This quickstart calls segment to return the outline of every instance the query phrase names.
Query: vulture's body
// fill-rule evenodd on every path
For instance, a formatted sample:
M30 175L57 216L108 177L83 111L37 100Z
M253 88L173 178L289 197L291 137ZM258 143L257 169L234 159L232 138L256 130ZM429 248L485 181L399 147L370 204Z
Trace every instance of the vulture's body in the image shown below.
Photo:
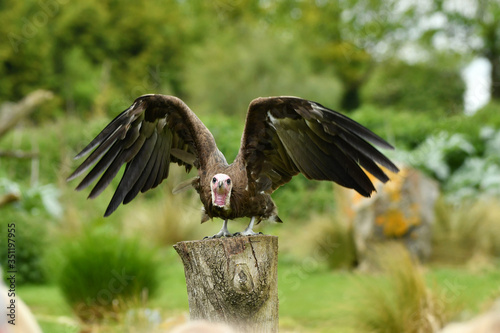
M96 164L78 186L78 190L85 188L101 176L88 197L93 198L99 195L117 174L122 165L126 164L125 171L105 214L109 215L122 203L127 204L139 193L155 187L168 177L171 162L185 167L188 172L194 166L198 171L198 176L180 185L174 192L191 186L199 193L203 208L202 222L215 217L224 219L223 229L214 237L231 236L227 229L227 221L241 217L252 217L251 222L242 234L251 236L255 219L259 222L263 219L278 221L277 210L270 194L301 171L309 179L333 181L343 186L354 189L364 196L369 196L375 189L364 170L369 172L384 183L389 179L377 163L395 172L399 171L395 165L368 142L388 149L392 148L388 143L358 123L317 103L294 97L280 97L258 98L250 102L240 149L234 163L228 164L224 156L218 149L211 133L186 104L176 97L161 95L146 95L138 98L130 107L115 118L76 158L87 154L94 149L87 159L70 176L68 180L75 178Z

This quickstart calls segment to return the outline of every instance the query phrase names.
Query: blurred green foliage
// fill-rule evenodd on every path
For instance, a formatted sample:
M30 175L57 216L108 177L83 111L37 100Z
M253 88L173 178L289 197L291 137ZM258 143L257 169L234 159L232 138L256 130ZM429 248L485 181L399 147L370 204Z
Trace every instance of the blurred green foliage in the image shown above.
M390 107L394 109L406 109L412 111L425 112L429 113L443 115L448 115L457 114L463 112L463 97L465 90L465 85L461 78L460 73L453 69L449 69L421 64L410 65L400 61L393 61L385 63L377 69L363 89L364 100L377 106L383 108Z
M48 229L62 214L62 208L58 201L59 192L53 185L39 186L28 188L4 178L0 178L0 196L10 193L19 194L20 201L12 203L1 208L2 217L0 225L3 235L7 235L7 229L14 229L14 236L10 238L15 241L15 260L15 268L17 272L16 279L18 285L47 282L46 272L43 266L43 259L49 244ZM0 258L4 274L8 270L7 263L7 251L0 251ZM7 249L7 236L0 238L0 248Z
M185 92L195 112L212 115L221 113L228 116L233 116L238 120L243 121L248 106L251 100L257 97L283 95L291 95L321 101L328 105L335 105L340 98L341 84L333 75L332 71L325 71L321 73L315 73L311 67L311 60L305 49L294 40L287 39L262 31L237 35L239 31L228 31L224 36L214 40L210 39L194 48L186 60L187 64L184 72ZM234 40L245 38L245 43L234 44Z
M316 240L316 250L323 255L327 264L330 269L339 269L350 270L358 265L358 256L356 252L356 248L353 227L347 223L339 221L341 218L339 213L334 217L326 218L326 216L322 217L327 220L323 222L323 227L321 231L321 235ZM320 216L317 220L321 220Z
M184 16L177 1L157 1L148 3L105 1L66 2L54 0L17 2L7 0L5 6L10 9L0 11L0 17L6 24L1 27L1 34L7 37L8 42L0 53L0 59L3 64L0 68L1 99L17 100L35 88L42 87L53 91L62 98L60 108L70 112L86 112L92 107L97 96L105 106L113 105L106 95L110 94L114 99L121 98L129 99L153 90L160 91L169 87L173 94L180 93L175 88L179 79L179 61L183 55L183 48L189 45ZM169 73L159 80L160 70Z
M497 109L490 118L485 118L485 114L492 112L493 108L489 107L478 112L473 116L467 116L463 115L438 119L418 144L414 147L407 143L402 142L396 151L388 153L393 159L407 164L425 172L439 181L442 189L449 199L461 201L466 198L495 197L500 196L500 153L500 117ZM407 129L413 128L407 125Z
M91 321L99 320L113 312L126 309L132 304L151 297L156 293L159 283L159 264L156 252L135 239L128 239L109 230L105 227L89 231L67 242L60 249L61 253L53 259L58 261L57 281L65 297L75 312L81 319Z
M436 262L451 264L469 264L476 265L483 259L500 258L500 224L498 223L500 216L500 207L498 199L481 197L477 190L467 193L477 200L459 198L454 200L447 200L443 196L436 204L435 210L436 214L436 220L434 224L432 236L433 248L431 259ZM498 192L498 184L496 189Z
M462 57L469 57L478 56L486 58L489 62L491 66L489 73L489 88L492 100L500 101L500 63L500 29L498 29L498 23L500 19L500 2L496 1L477 1L471 10L464 10L466 7L456 6L452 5L452 1L437 0L433 2L434 6L428 6L426 15L437 13L447 22L440 27L434 27L426 31L420 40L432 48L438 45L437 40L445 38L450 38L456 41L460 40L460 43L456 44L448 45L448 49L455 49L455 54L459 54Z
M378 107L371 104L366 104L352 114L353 119L366 126L379 135L389 140L397 149L413 149L425 141L428 136L444 131L462 135L479 151L484 150L484 143L479 134L481 130L484 126L489 126L493 128L500 128L500 105L494 102L487 105L471 116L465 115L462 113L451 115L447 115L435 110L431 110L424 112L416 112L406 108Z
M413 4L402 8L397 0L384 1L304 2L294 0L272 1L229 1L199 2L170 0L139 3L129 1L95 0L71 2L52 0L18 2L7 0L1 5L9 10L0 10L0 18L3 23L0 32L6 38L0 52L0 100L18 100L37 87L53 90L57 98L34 119L57 117L66 113L90 114L105 113L114 114L129 105L134 98L145 93L162 93L176 95L187 100L196 111L243 115L250 100L263 95L299 95L345 111L357 108L365 99L408 109L449 110L448 104L454 104L453 111L463 103L455 97L463 86L460 80L455 80L460 63L449 64L446 57L433 58L434 64L405 65L393 60L398 55L397 50L406 40L419 17ZM365 85L371 82L372 88L362 94Z

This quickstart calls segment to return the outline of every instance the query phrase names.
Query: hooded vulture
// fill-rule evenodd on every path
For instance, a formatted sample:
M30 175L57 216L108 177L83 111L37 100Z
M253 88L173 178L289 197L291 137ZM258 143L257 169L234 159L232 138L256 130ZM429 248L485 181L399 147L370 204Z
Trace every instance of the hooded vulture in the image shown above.
M300 172L309 179L332 181L368 197L375 189L365 170L384 183L390 180L377 164L397 173L399 169L371 144L387 149L394 149L391 145L369 130L351 119L318 103L295 97L278 97L256 98L249 105L239 153L232 164L228 164L224 156L219 150L212 134L189 107L177 97L155 94L138 97L131 106L116 117L74 158L76 159L91 153L85 160L67 179L72 180L91 168L76 189L81 191L100 177L88 196L94 199L108 186L125 163L125 171L105 213L105 217L114 212L121 203L127 204L140 192L144 192L159 185L169 174L170 163L177 163L188 171L195 166L198 175L174 188L175 193L192 186L198 193L203 206L202 222L217 217L224 220L221 230L212 237L232 236L227 227L228 220L243 217L251 218L248 227L240 235L254 235L253 225L264 219L281 222L270 194Z

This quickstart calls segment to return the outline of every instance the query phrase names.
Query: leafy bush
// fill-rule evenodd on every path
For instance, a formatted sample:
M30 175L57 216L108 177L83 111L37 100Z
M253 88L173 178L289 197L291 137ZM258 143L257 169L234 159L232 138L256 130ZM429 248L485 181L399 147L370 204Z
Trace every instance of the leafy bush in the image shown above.
M65 297L77 315L84 320L91 321L100 319L107 315L113 316L115 312L125 309L134 302L153 295L157 290L159 283L159 267L154 251L144 246L136 240L126 239L119 235L110 233L105 229L98 230L86 233L80 237L72 240L62 247L60 269L58 283Z
M441 182L442 186L450 201L459 201L463 199L480 196L485 197L500 197L500 132L490 127L483 127L477 137L482 141L476 143L476 148L467 138L464 134L451 134L447 132L441 132L430 136L414 150L410 151L399 150L390 154L394 159L405 163L426 172Z
M471 116L464 115L444 116L413 112L403 110L381 109L372 106L366 105L359 109L353 114L353 118L397 146L395 151L384 152L393 159L425 171L430 175L440 181L443 188L451 200L458 200L478 195L491 196L500 196L500 129L500 105L491 103Z
M330 269L351 269L355 267L357 263L357 257L352 226L345 223L340 223L338 218L330 218L326 227L321 236L318 237L317 241L317 249L325 258Z
M469 156L473 154L475 150L471 143L467 141L463 135L459 134L451 134L447 132L442 132L428 137L415 149L409 152L402 151L396 152L397 159L426 172L439 180L444 181L448 179L454 171L460 167Z
M59 192L53 185L38 186L27 188L4 178L0 178L0 196L9 193L18 193L20 196L20 201L11 203L7 206L2 207L2 216L0 226L5 236L9 224L15 223L15 238L16 245L15 252L16 258L17 280L19 284L32 283L42 283L46 281L45 271L43 265L43 259L48 243L48 230L61 215L62 210L58 200ZM0 259L3 266L7 264L6 251L0 251ZM0 240L0 248L6 249L7 238L3 236ZM4 266L4 273L8 268Z
M459 134L474 146L478 154L484 153L484 139L480 134L482 128L486 126L493 128L500 128L500 105L496 103L491 103L471 116L463 114L446 115L436 110L432 109L425 112L417 112L402 108L400 109L392 107L388 108L382 108L369 104L365 104L351 115L354 119L382 137L387 139L399 149L406 149L410 150L415 148L426 140L428 136L437 135L441 132L445 131L451 134Z
M463 95L465 91L465 85L459 73L455 70L450 70L421 64L411 65L401 62L390 61L382 65L376 70L374 74L363 90L363 99L370 103L383 107L390 107L423 112L434 112L438 111L442 114L449 114L460 113L463 109Z
M483 196L495 196L500 197L500 130L497 131L490 127L484 127L479 136L483 141L483 149L482 154L475 154L467 158L461 166L457 169L446 183L445 190L452 195L452 199L469 198L475 196L480 193Z
M445 116L439 116L431 113L413 112L406 109L386 108L382 108L367 104L362 104L364 105L352 114L353 119L354 119L380 136L388 140L398 148L412 149L419 145L429 135L437 131L436 126Z
M61 95L67 102L67 107L68 111L73 112L77 109L82 110L91 110L92 107L95 100L95 96L99 94L99 78L101 69L97 66L92 64L85 55L84 51L81 48L75 47L63 54L63 65L65 69L64 77L65 83L61 90Z
M284 185L277 191L273 193L272 197L278 208L278 213L280 217L285 222L290 219L306 219L311 217L311 213L320 214L324 213L328 214L334 211L335 201L333 193L333 188L341 185L334 185L330 182L322 181L314 181L306 179L301 173L293 178L290 182Z

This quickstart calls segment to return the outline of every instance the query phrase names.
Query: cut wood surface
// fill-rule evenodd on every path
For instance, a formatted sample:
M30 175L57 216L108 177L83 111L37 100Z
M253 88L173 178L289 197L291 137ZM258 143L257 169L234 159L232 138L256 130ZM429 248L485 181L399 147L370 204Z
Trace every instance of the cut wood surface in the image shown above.
M239 332L278 332L278 297L277 280L278 240L276 236L259 235L247 237L240 236L236 237L204 240L179 242L174 247L180 256L184 264L191 320L204 320L227 323Z

